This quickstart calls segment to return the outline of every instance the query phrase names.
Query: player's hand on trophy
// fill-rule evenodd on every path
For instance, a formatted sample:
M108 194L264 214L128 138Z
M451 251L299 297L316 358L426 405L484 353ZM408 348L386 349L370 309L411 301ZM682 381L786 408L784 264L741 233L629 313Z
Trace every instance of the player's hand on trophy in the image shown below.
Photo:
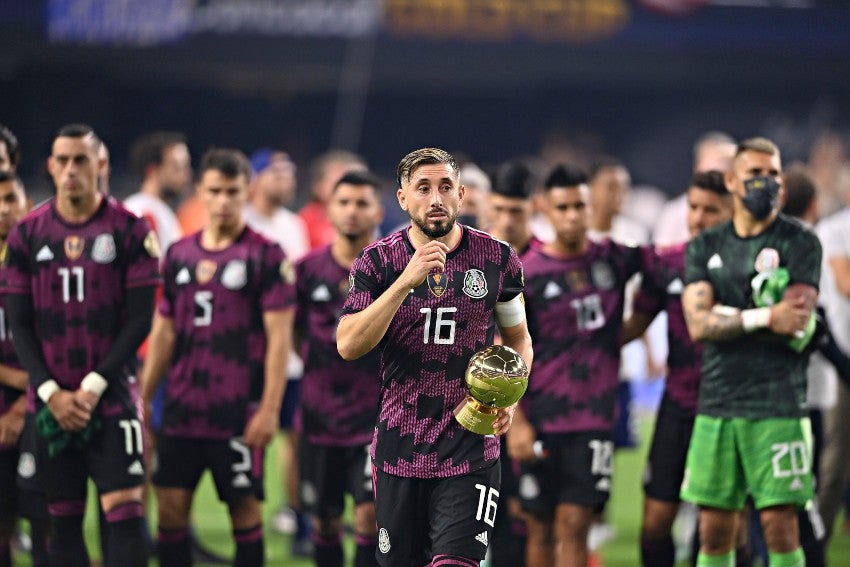
M278 413L262 409L259 409L250 419L244 431L243 438L245 444L250 447L259 448L264 448L271 442L278 428L279 417Z
M66 390L59 390L52 395L47 403L47 405L60 427L66 431L79 431L85 428L91 417L91 411L85 409L78 404L74 393Z
M497 435L504 435L510 430L513 420L517 405L516 403L506 408L500 408L497 413L497 417L493 423L494 433Z
M417 249L402 273L399 278L406 288L412 289L418 287L425 279L429 273L436 272L441 273L445 270L446 256L449 250L445 244L437 240L431 240Z

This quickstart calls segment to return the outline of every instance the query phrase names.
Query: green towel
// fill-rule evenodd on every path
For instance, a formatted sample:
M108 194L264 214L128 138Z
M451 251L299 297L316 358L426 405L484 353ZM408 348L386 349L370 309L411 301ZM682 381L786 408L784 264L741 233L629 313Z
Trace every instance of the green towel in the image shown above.
M103 426L100 419L95 413L90 420L85 428L79 431L67 431L62 429L48 407L44 406L36 415L36 426L40 435L47 440L49 454L51 458L72 447L76 450L84 448L93 434Z

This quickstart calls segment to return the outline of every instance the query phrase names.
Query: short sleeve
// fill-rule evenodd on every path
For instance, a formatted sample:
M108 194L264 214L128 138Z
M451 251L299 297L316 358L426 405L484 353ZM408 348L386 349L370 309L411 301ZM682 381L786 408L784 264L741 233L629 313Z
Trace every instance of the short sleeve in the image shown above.
M524 287L524 283L523 266L518 256L511 246L503 245L507 248L508 254L505 267L503 271L504 275L498 301L503 302L510 301L522 292Z
M130 221L131 225L128 236L127 251L127 275L126 280L128 288L150 286L157 285L160 281L159 264L161 252L157 236L144 219L132 216Z
M691 240L688 244L685 257L684 280L685 285L701 281L708 281L706 250L707 248L705 234L703 233Z
M292 261L288 259L280 246L273 242L266 249L261 268L260 308L263 312L289 309L295 307L296 287L296 277L295 268Z
M822 256L822 248L817 236L805 228L794 240L793 244L789 248L789 253L787 265L791 283L801 283L810 285L817 289L819 286Z
M176 293L176 287L175 262L173 256L175 247L173 246L168 249L162 267L163 279L162 292L158 300L157 311L160 315L170 318L174 318L174 304Z
M349 291L342 310L342 315L360 312L365 309L383 293L383 283L374 259L371 254L364 250L355 261L349 274Z

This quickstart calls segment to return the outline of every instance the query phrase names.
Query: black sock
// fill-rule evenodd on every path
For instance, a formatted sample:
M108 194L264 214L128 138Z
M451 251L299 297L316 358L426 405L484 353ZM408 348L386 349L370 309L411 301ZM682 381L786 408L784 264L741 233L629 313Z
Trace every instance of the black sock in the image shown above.
M143 536L144 522L144 511L142 503L137 501L128 501L117 505L103 515L108 527L107 542L108 556L104 564L108 567L148 567L148 547Z
M747 545L745 545L735 549L735 567L752 567L753 560L751 551Z
M323 535L314 531L311 537L314 544L314 556L316 567L342 567L344 563L344 557L339 534L327 535Z
M45 519L29 520L32 546L31 554L33 567L50 567L49 558L49 520Z
M355 536L356 546L355 558L354 563L354 567L378 567L376 552L377 538L374 536L364 536L359 534Z
M192 564L191 554L191 550L188 527L176 528L171 529L160 526L158 529L157 540L157 544L159 563L160 567L184 567Z
M675 560L675 545L671 536L658 540L649 540L641 537L641 553L642 563L644 567L673 567Z
M236 545L236 553L233 565L236 567L261 567L264 563L264 546L262 529L261 524L253 527L244 529L234 529L233 534Z
M85 510L85 500L78 501L58 501L50 502L48 506L52 520L53 532L50 544L49 556L51 565L67 567L88 567L90 563L83 535L83 518Z

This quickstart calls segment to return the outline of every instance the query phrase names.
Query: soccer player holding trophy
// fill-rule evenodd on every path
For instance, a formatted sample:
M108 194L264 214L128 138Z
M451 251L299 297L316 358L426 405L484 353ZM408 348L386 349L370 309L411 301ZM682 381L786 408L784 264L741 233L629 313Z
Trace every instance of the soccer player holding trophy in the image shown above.
M515 405L495 410L489 430L481 423L483 435L465 429L454 417L455 409L468 399L465 370L474 353L493 343L492 318L498 323L503 344L515 350L530 367L532 352L521 295L523 286L521 262L508 244L455 222L464 193L454 158L443 150L428 148L413 151L402 159L398 168L398 202L411 218L411 225L365 248L351 270L351 287L337 331L337 347L344 359L353 360L378 347L382 360L380 412L372 449L378 528L378 559L380 566L417 567L426 564L443 567L475 567L484 559L497 510L500 480L498 435L506 433L511 426ZM487 412L478 402L469 410L460 409L460 415L482 417L471 410Z

